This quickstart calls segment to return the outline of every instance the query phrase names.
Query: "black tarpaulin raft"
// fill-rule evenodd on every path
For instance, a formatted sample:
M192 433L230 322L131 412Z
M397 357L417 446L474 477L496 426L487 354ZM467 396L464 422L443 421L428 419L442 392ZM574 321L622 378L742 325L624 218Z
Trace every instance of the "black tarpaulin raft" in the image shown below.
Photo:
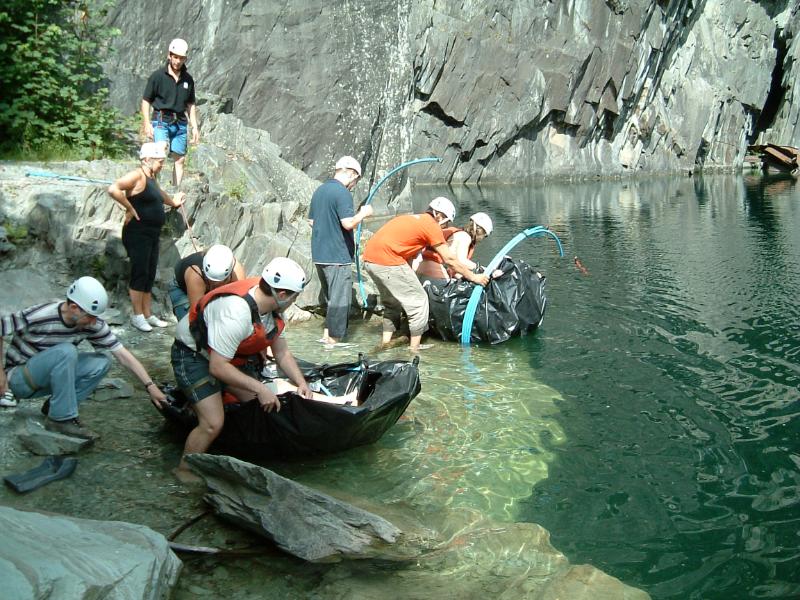
M515 336L523 336L537 328L543 320L546 305L545 286L545 277L523 261L506 257L497 267L504 272L500 278L492 279L486 287L476 311L470 338L471 343L487 342L493 344L502 343ZM474 284L460 279L454 279L442 285L432 281L425 284L430 306L429 333L447 341L460 341L464 316Z
M332 396L344 395L358 389L359 406L345 406L305 399L294 393L280 394L281 408L279 412L264 413L257 401L225 405L225 425L213 448L235 455L246 457L291 457L330 453L376 442L396 422L421 389L417 357L412 362L397 360L369 362L360 357L357 362L319 366L299 361L304 376L312 388L326 389ZM173 389L168 396L170 403L161 413L186 433L198 424L196 417L180 390Z

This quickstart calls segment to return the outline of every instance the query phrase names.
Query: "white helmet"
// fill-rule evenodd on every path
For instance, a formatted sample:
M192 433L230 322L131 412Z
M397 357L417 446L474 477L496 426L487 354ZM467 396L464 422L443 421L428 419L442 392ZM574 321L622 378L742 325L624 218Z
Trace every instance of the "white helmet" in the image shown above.
M216 282L224 281L229 277L235 266L235 259L231 250L226 246L217 244L208 249L203 258L203 274L208 280Z
M448 198L439 196L433 199L429 204L429 208L434 210L443 214L451 221L455 218L456 212L454 205Z
M166 147L165 142L147 142L142 144L139 155L140 159L166 159Z
M362 173L360 162L351 156L343 156L336 162L335 166L335 170L346 169L351 169L355 171L360 177Z
M96 278L85 276L74 281L67 291L67 299L76 304L87 313L93 316L99 316L105 311L108 305L108 295L102 284Z
M479 212L474 214L469 219L479 226L485 231L487 236L491 235L493 228L493 224L492 220L489 215L483 212Z
M173 54L184 57L186 57L188 53L188 43L184 40L179 38L175 38L170 42L168 51Z
M294 260L284 257L276 257L269 262L262 272L262 278L272 288L278 290L289 290L297 293L301 292L307 283L307 279L303 270Z

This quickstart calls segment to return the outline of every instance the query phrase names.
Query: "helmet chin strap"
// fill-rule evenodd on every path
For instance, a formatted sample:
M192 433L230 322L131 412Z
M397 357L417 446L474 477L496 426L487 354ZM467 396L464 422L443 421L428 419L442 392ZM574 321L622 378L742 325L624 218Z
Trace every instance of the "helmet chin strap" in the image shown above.
M293 301L292 299L286 300L281 300L278 295L279 290L276 289L270 285L270 289L272 290L273 297L280 310L282 311L290 306Z

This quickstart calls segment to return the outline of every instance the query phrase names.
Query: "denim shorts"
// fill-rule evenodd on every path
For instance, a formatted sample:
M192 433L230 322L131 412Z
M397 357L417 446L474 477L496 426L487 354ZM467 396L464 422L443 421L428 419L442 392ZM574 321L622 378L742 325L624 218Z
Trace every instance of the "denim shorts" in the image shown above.
M187 121L177 121L169 122L162 120L153 120L152 124L154 132L154 142L168 142L172 153L182 156L186 154L187 148Z
M210 375L208 359L202 354L194 351L184 344L176 340L173 344L171 350L171 362L178 387L184 394L191 404L195 404L215 393L220 393L225 390L225 385ZM260 381L259 375L260 367L256 360L236 367L246 375Z
M194 351L184 344L174 341L171 350L171 362L178 387L184 394L191 404L195 404L212 395L221 392L223 387L220 382L210 375L209 368L209 361L200 353Z

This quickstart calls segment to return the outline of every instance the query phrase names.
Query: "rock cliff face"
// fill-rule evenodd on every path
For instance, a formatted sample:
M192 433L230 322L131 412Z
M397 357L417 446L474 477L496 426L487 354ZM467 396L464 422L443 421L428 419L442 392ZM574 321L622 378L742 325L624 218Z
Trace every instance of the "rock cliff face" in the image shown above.
M301 3L256 2L120 0L110 21L123 31L107 64L114 101L127 112L136 111L147 76L163 59L170 38L183 35L191 44L189 65L202 93L221 94L226 108L250 126L267 130L289 163L318 178L341 153L353 153L366 165L368 176L407 159L435 154L444 161L414 170L419 181L520 181L534 176L612 174L740 166L748 143L766 130L770 141L800 146L800 99L794 85L800 66L797 36L800 0L529 0L466 0L458 3L429 0L351 0L333 3L311 0Z

